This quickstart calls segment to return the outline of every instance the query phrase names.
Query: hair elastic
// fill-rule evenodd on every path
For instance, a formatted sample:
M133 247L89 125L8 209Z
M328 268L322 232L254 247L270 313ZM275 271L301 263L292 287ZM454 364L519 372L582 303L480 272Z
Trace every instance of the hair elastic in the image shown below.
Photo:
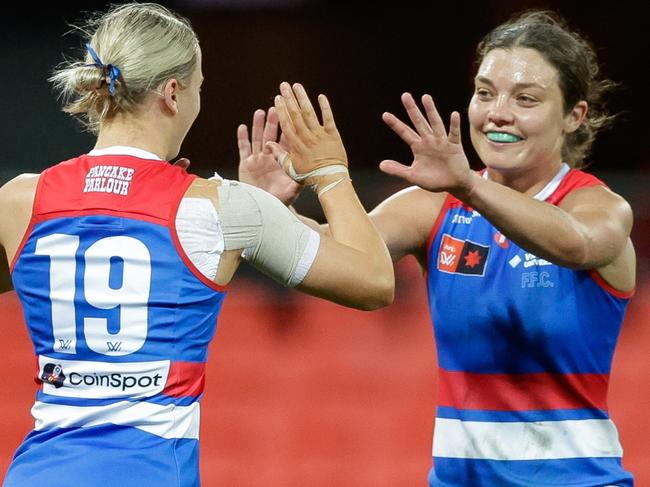
M119 68L112 64L103 64L99 57L95 51L91 46L90 43L86 43L85 45L88 51L92 58L96 62L92 65L104 69L106 73L109 78L109 92L111 96L115 96L115 84L117 79L121 76L121 72Z

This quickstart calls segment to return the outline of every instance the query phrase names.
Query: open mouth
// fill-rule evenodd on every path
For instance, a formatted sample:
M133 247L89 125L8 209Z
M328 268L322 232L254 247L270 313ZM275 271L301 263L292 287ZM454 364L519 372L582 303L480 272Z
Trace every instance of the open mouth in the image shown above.
M510 133L504 132L499 132L491 131L486 133L486 136L490 141L500 143L515 143L524 139L519 136Z

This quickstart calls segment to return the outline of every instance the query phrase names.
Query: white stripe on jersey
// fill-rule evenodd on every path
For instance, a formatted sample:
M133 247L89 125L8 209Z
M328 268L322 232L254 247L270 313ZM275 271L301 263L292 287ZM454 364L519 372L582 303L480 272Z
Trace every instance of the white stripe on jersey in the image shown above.
M200 414L200 406L198 402L188 406L178 406L173 404L163 405L145 402L132 402L124 401L102 406L74 406L46 403L37 401L32 408L31 412L35 420L35 430L45 430L55 428L88 427L109 424L133 427L167 439L180 438L199 439Z
M493 460L540 460L591 457L622 457L622 451L615 426L611 420L576 420L529 422L481 422L444 418L436 418L433 445L433 456L438 457L461 458Z

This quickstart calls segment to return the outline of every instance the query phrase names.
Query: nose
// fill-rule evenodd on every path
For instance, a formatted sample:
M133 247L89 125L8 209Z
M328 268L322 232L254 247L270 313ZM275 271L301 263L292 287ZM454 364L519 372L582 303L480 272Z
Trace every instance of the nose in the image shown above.
M488 122L492 123L498 127L506 125L512 124L514 120L514 115L507 105L507 101L502 97L497 97L488 109L487 118Z

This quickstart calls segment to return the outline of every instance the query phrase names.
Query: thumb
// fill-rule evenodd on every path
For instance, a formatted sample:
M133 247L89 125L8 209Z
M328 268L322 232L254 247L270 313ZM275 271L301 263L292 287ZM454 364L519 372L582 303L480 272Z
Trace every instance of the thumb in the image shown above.
M286 150L281 147L277 142L267 141L264 146L263 151L266 154L271 154L277 159L279 158L282 153L286 152Z
M182 169L187 169L190 165L190 160L186 158L181 158L179 159L173 163L173 165L181 168Z
M406 180L410 182L410 176L411 168L396 161L392 160L384 160L380 162L379 167L381 171L392 176L399 177Z

